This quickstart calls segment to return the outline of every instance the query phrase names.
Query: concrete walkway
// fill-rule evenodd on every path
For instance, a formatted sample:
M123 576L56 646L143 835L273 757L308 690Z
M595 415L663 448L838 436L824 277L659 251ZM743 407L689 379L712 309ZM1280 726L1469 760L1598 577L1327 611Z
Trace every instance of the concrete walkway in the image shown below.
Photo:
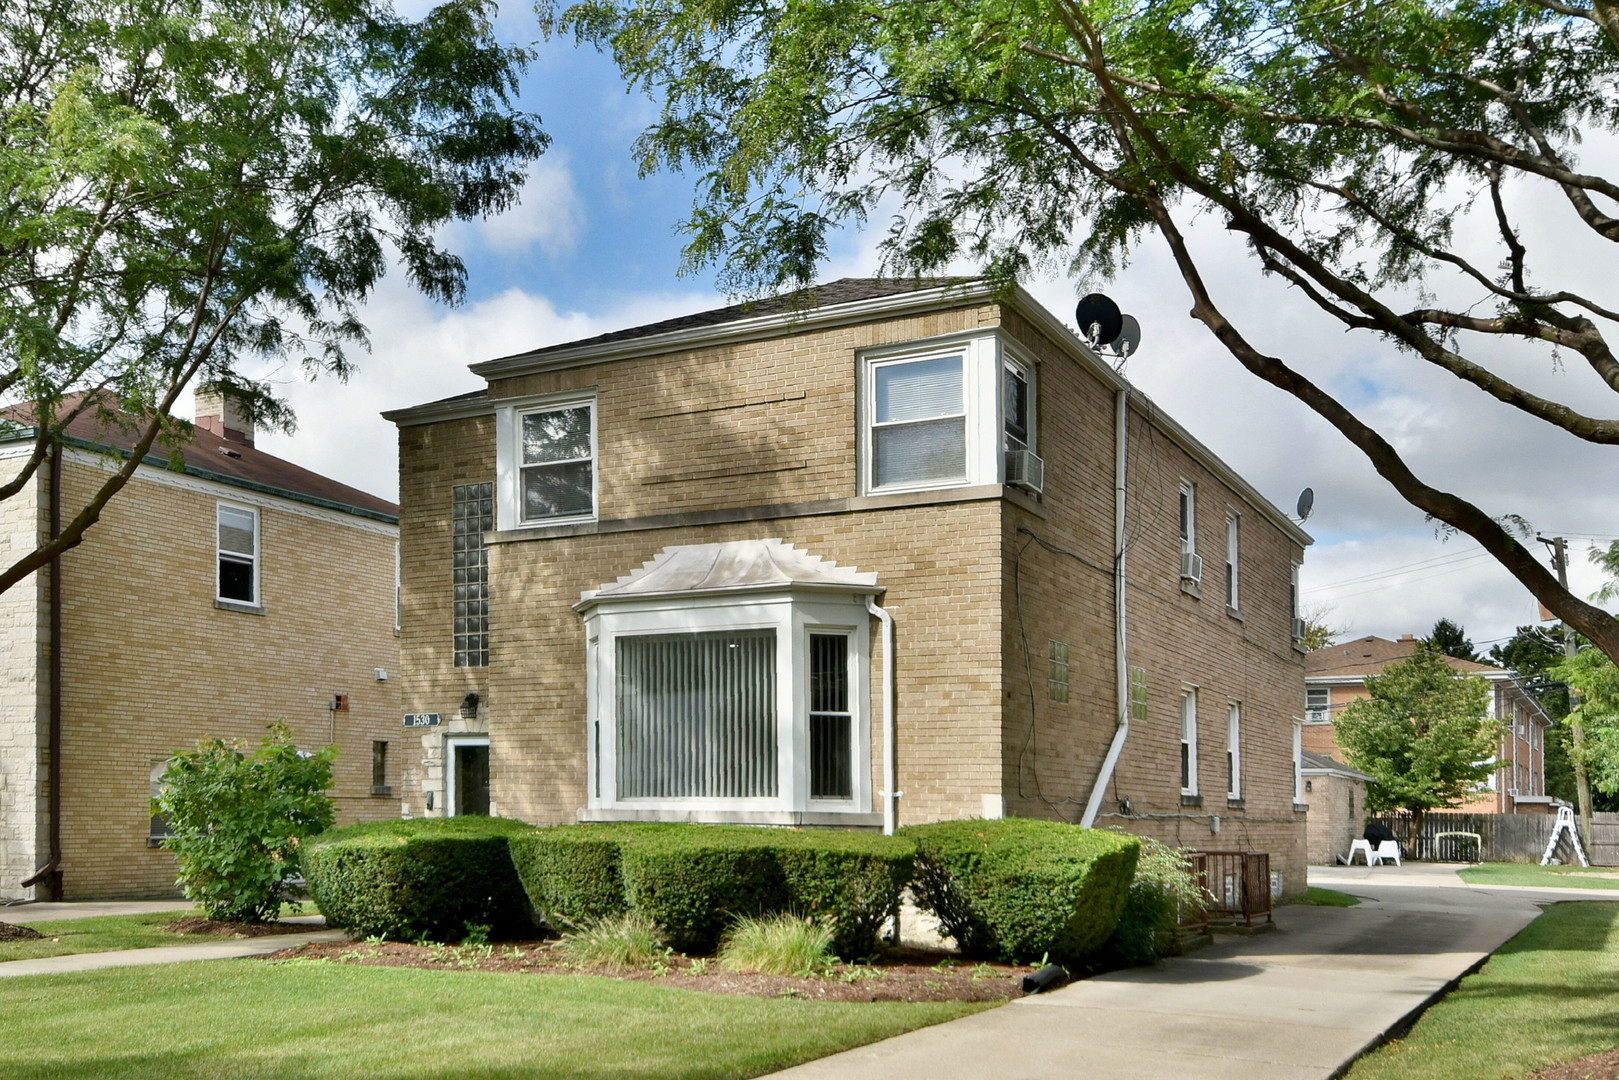
M1311 868L1311 882L1364 897L1353 909L1286 906L1276 912L1277 931L1249 937L1221 936L1215 945L1157 966L1108 974L957 1021L921 1030L777 1073L792 1080L950 1080L954 1078L1128 1080L1169 1077L1203 1080L1327 1080L1478 964L1540 914L1535 900L1580 899L1597 890L1506 890L1469 887L1449 868L1415 864L1401 868Z
M76 954L34 959L0 962L0 978L56 974L114 968L248 957L266 955L304 943L345 940L344 931L330 930L239 939L234 938L167 946L106 952Z
M134 915L172 911L189 911L193 905L183 899L172 900L37 902L0 907L0 921L16 925L59 920L120 915Z

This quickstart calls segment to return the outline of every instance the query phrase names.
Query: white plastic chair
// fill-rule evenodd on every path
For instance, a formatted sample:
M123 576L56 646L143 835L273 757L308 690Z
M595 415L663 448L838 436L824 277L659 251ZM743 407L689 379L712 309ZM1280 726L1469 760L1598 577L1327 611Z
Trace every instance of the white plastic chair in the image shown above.
M1386 840L1379 843L1375 853L1378 862L1392 860L1399 866L1403 867L1398 841Z
M1376 855L1370 842L1364 839L1356 839L1352 842L1346 865L1353 865L1353 861L1357 853L1363 854L1368 867L1376 865Z

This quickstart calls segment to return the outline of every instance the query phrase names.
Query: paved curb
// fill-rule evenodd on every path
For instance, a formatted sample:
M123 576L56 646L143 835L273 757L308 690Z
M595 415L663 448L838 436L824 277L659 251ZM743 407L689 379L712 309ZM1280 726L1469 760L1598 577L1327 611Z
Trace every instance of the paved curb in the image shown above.
M59 974L117 968L260 956L266 955L304 943L342 941L347 935L340 929L314 932L278 935L106 952L73 954L51 957L0 962L0 978Z

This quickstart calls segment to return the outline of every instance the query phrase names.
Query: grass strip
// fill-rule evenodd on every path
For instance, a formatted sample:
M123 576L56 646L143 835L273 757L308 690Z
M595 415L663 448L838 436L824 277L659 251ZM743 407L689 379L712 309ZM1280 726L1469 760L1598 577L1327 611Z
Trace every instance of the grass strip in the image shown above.
M0 1015L6 1015L6 1038L0 1041L0 1073L9 1079L118 1076L123 1080L256 1080L338 1080L383 1077L393 1080L665 1077L686 1080L752 1077L982 1009L973 1003L836 1003L695 993L647 983L590 977L444 972L299 961L213 961L0 981Z
M1576 902L1551 905L1538 919L1495 953L1482 969L1426 1012L1406 1038L1391 1042L1354 1064L1349 1080L1521 1080L1550 1065L1577 1059L1619 1046L1619 1030L1613 1019L1619 1012L1619 902Z
M1489 863L1463 869L1458 872L1464 881L1477 885L1491 885L1534 886L1552 888L1587 888L1619 890L1619 871L1614 868L1589 868L1507 863Z

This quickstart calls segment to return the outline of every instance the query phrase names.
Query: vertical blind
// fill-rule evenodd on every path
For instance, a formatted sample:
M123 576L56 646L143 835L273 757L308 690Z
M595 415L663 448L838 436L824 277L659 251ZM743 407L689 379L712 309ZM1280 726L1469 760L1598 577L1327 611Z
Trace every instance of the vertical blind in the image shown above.
M966 474L963 360L958 356L878 366L874 371L874 411L872 433L872 482L874 487L958 478Z
M778 795L777 759L776 640L774 630L661 636L621 636L616 639L616 771L618 798L766 798Z

